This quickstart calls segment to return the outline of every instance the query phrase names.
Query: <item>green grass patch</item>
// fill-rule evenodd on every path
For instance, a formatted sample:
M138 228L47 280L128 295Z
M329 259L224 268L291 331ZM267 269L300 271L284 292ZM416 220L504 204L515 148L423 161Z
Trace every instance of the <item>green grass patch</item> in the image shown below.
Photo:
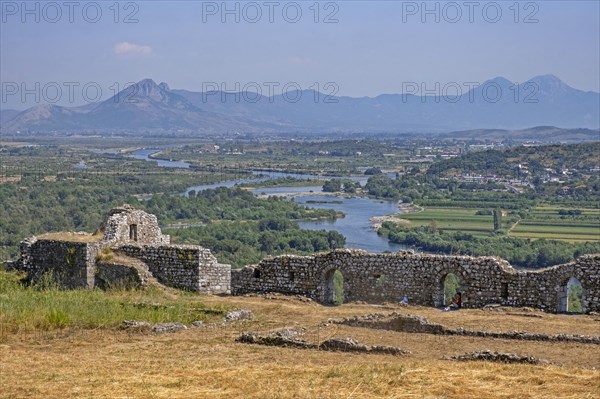
M182 292L173 298L157 288L150 288L143 290L117 290L113 291L87 290L60 290L49 281L39 286L26 286L21 283L19 274L0 270L0 334L75 328L89 329L98 328L113 328L118 326L125 320L133 319L152 323L167 322L181 322L187 325L197 320L210 321L222 318L226 311L225 307L217 308L207 308L200 302L195 294Z

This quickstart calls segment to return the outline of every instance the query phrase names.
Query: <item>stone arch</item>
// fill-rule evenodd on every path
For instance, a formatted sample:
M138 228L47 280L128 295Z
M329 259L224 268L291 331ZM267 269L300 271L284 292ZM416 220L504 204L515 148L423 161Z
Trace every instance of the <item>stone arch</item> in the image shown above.
M557 288L557 311L563 313L585 313L587 309L585 300L586 290L580 279L572 274L563 277L559 280L559 284ZM573 309L572 303L570 303L570 296L573 295L573 290L578 289L575 287L580 287L581 291L580 300L581 309Z
M333 306L340 303L338 302L344 302L345 298L344 298L346 290L346 284L343 273L341 269L336 267L331 267L324 271L322 275L321 282L321 304ZM334 281L337 272L342 276L342 298L339 298L336 294L335 286Z
M436 286L435 287L433 295L433 305L436 307L441 307L446 305L447 303L445 296L445 282L448 275L452 274L456 276L458 280L461 291L462 296L463 306L466 304L468 296L468 283L463 272L453 268L449 268L444 270L438 274L435 281Z

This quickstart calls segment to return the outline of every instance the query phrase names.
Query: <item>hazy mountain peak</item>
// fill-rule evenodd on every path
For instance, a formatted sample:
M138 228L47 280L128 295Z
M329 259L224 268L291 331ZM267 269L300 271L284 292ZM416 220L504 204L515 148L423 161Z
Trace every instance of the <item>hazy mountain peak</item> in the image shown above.
M154 94L159 94L163 89L156 84L152 79L144 79L134 85L136 90L136 94L140 94L151 96Z
M539 75L534 77L529 80L534 81L540 81L548 83L558 83L565 84L558 77L552 74L546 74L544 75Z
M64 113L68 112L68 109L64 107L52 104L40 104L35 106L34 106L29 109L24 111L29 113L38 117L47 117L55 113Z
M537 85L537 90L540 95L546 96L550 96L554 97L562 95L566 93L579 93L580 91L571 87L554 75L549 74L532 77L528 82L532 82Z
M485 81L483 85L492 83L497 84L501 86L509 86L513 84L511 81L501 76L499 76L492 79Z
M153 86L157 86L157 85L153 79L149 78L145 78L136 83L136 85L145 86L143 85Z
M149 78L146 78L124 89L122 93L118 93L112 102L121 103L125 102L129 105L135 104L136 107L144 106L149 102L168 104L174 104L178 103L181 105L187 102L184 98L177 95L169 90L169 86L164 82L159 85L157 85L155 81Z

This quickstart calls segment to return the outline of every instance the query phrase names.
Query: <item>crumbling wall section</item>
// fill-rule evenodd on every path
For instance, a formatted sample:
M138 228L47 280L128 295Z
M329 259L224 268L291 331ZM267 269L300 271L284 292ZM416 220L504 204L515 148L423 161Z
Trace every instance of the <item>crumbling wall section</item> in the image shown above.
M110 210L100 228L104 235L103 241L110 245L114 245L128 243L137 243L145 245L161 245L170 244L170 236L162 234L156 216L124 205Z
M570 277L575 277L582 283L584 311L600 311L600 255L585 255L573 262L536 271L519 271L512 268L508 262L494 257L479 257L418 254L408 251L389 254L373 254L362 251L345 249L312 256L298 256L286 255L262 260L258 265L249 266L232 272L232 293L238 295L253 292L275 292L305 295L323 303L332 303L331 276L333 271L338 270L342 273L345 301L363 301L371 303L397 302L407 297L410 303L429 306L440 306L444 305L443 282L448 273L454 273L460 281L464 307L480 307L490 304L500 304L514 306L530 306L551 311L561 311L560 298Z
M153 276L161 283L168 286L181 289L206 293L230 293L230 265L219 264L209 250L200 246L184 245L141 245L127 244L116 247L115 250L123 253L128 256L139 259L146 263Z
M22 242L20 246L21 258L15 265L19 270L27 272L29 281L38 282L50 275L54 281L65 288L94 288L95 259L103 245L98 242L79 242L43 239L32 237Z
M566 297L566 289L568 281L574 276L582 285L582 306L585 311L600 311L600 254L582 256L572 262L534 271L519 271L505 278L508 283L508 296L502 303L513 306L527 306L552 311L565 311L565 304L561 303Z

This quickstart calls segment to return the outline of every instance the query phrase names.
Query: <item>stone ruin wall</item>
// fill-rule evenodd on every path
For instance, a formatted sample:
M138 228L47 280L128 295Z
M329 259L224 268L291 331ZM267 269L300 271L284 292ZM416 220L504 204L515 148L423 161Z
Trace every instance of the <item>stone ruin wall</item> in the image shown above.
M515 306L528 306L553 311L563 311L566 307L567 283L572 276L581 283L583 291L582 304L585 311L600 311L600 254L581 256L572 262L534 271L516 271L513 276L509 276L506 280L510 288L508 304Z
M570 277L576 277L580 282L584 291L582 304L585 311L600 311L600 255L589 255L580 257L574 262L535 271L516 271L506 261L490 257L446 256L442 255L416 254L409 251L387 254L375 254L354 250L337 250L329 253L306 256L286 255L263 260L259 264L232 271L232 291L234 295L256 292L277 292L288 294L306 295L322 303L331 303L333 298L332 275L337 268L343 275L345 301L363 301L371 303L398 302L407 295L410 303L428 306L442 306L444 302L443 291L443 281L448 273L453 273L459 278L463 295L463 307L480 307L490 304L501 304L511 306L529 306L551 311L564 311L560 303L566 292L566 284Z
M148 280L147 273L163 284L175 288L205 293L230 293L231 265L219 264L209 250L200 246L182 245L170 245L170 237L162 233L155 216L125 205L112 209L107 214L99 230L104 235L96 241L84 242L54 239L46 237L33 237L23 241L20 246L21 256L17 261L9 262L8 267L27 272L29 281L40 281L46 273L51 271L55 280L65 288L94 288L97 284L104 287L111 284L110 280L125 277L142 282ZM113 262L106 262L102 259L103 251L107 247L116 253L125 255L133 259L120 264ZM142 266L137 268L132 263L142 262ZM94 236L82 234L87 239L93 239Z
M207 248L189 245L162 245L158 246L133 244L126 244L111 248L116 252L144 262L152 274L160 283L175 288L203 293L230 293L231 266L219 263ZM103 242L78 242L31 238L21 243L21 258L9 266L27 272L29 281L41 281L46 273L52 272L52 277L64 287L70 289L83 288L92 289L97 285L98 257L107 245ZM128 268L132 270L122 270L120 274L138 273L132 268Z
M305 295L325 304L331 303L333 296L331 280L332 272L337 269L343 274L345 300L373 303L397 302L407 295L410 303L428 306L441 306L443 302L443 280L448 273L453 273L459 278L465 307L481 307L491 303L512 306L528 306L551 311L563 311L565 305L562 301L566 295L566 284L571 277L577 278L583 287L582 305L585 311L600 311L600 255L585 255L573 262L535 271L521 271L513 269L507 262L496 258L416 254L407 251L390 254L371 254L363 251L341 250L310 256L286 255L262 260L259 264L232 271L230 265L219 264L209 250L198 246L174 245L141 245L136 243L114 246L113 250L144 262L154 277L163 284L176 288L205 293L232 293L236 295L265 292ZM96 284L97 257L107 245L102 242L77 242L30 238L22 243L19 269L28 271L30 281L40 280L48 270L67 288L93 288Z
M105 219L100 228L104 235L103 241L111 246L114 245L128 243L137 243L151 245L161 245L170 244L170 236L162 234L156 216L133 208L129 206L121 206L123 207L113 208L105 217ZM135 225L135 239L132 235L131 227Z
M20 246L21 257L17 262L13 262L13 267L27 272L29 281L41 281L46 273L51 272L53 278L66 288L93 288L94 284L96 259L103 245L99 242L75 242L45 239L38 239L34 237L22 242Z
M230 286L231 266L219 263L209 250L198 246L186 245L142 245L126 244L115 248L115 250L128 256L142 260L148 267L153 276L161 283L171 287L203 293L230 293Z

